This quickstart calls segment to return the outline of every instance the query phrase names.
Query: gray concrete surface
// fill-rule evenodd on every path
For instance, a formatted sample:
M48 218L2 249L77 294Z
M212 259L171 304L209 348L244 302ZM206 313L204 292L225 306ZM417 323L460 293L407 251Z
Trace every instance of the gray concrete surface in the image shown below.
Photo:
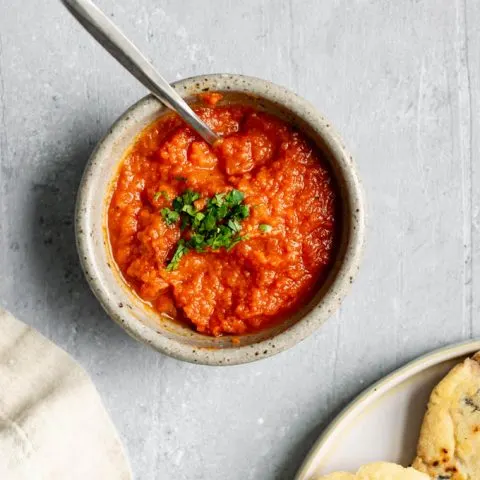
M368 247L361 273L341 311L313 336L289 352L255 364L224 369L187 365L156 353L130 339L107 318L85 284L77 261L72 224L75 194L85 162L94 145L123 110L145 93L143 89L82 31L57 0L0 0L0 303L72 354L92 375L128 449L137 479L290 479L312 443L333 415L364 387L417 355L444 345L480 336L480 188L480 28L480 3L475 0L245 0L238 2L231 0L98 0L170 80L200 73L233 72L259 76L287 86L313 102L336 125L359 163L369 207Z

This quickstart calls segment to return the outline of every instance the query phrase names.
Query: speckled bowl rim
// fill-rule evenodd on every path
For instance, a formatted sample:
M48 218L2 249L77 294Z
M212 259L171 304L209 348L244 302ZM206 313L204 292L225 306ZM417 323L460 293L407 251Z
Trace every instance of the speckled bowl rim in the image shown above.
M210 90L244 92L281 105L311 127L325 145L340 172L343 183L343 195L347 195L350 208L350 224L348 240L344 255L330 286L318 304L302 318L285 330L271 338L249 345L214 349L210 348L193 350L191 346L161 334L132 315L120 305L111 301L107 285L99 281L101 269L107 267L98 263L94 253L93 234L89 234L92 180L99 164L112 147L116 139L126 128L126 123L134 121L136 114L150 107L152 103L159 104L153 96L146 96L131 107L115 122L107 134L98 144L87 163L78 192L75 219L76 242L81 264L91 289L109 316L134 338L169 356L188 362L213 366L236 365L256 361L288 349L313 333L334 313L347 293L360 266L365 240L365 212L363 191L353 159L339 136L328 121L307 101L285 88L258 78L232 74L211 74L188 78L174 83L173 86L182 96L186 91L200 93L207 84Z

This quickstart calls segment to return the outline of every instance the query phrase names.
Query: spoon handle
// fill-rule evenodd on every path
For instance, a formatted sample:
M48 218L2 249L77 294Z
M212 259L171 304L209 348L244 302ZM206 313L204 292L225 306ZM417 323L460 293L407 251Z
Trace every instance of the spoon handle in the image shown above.
M104 13L89 0L62 0L62 2L73 15L94 38L156 97L169 108L175 111L192 127L199 133L204 140L210 144L214 144L219 138L193 111L183 99L155 69L135 46L113 23Z

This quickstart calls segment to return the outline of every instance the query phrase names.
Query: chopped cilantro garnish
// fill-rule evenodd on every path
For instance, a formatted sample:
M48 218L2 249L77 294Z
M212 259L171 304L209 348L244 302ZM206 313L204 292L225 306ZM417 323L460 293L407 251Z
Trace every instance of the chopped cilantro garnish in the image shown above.
M162 208L161 213L167 225L171 225L175 223L179 220L180 216L178 212L171 210L168 208Z
M161 196L162 196L167 200L169 200L169 197L167 192L165 191L159 191L158 193L157 191L153 197L153 199L155 202L158 201Z
M194 206L192 205L184 205L181 211L186 213L190 216L194 218L197 212Z
M188 243L192 248L200 252L204 252L205 242L205 236L200 234L193 234L190 239Z
M222 194L215 194L210 201L213 204L219 206L223 204L224 203L224 199L226 195L225 193L220 193Z
M215 213L215 209L207 208L204 219L198 228L204 231L211 231L215 229L217 221L217 217Z
M200 226L205 217L205 214L201 212L196 212L194 218L192 222L192 229L195 230L199 229Z
M237 190L232 190L232 191L228 193L225 197L225 200L230 206L239 205L243 202L244 198L244 194L241 192Z
M190 190L186 190L182 195L175 198L173 202L173 209L180 213L185 206L193 205L194 202L200 198L199 194Z
M244 236L238 236L233 239L231 243L228 247L226 247L229 252L235 245L236 245L242 241L250 239L249 238L248 234Z
M172 271L176 269L181 259L189 250L188 246L186 244L184 239L180 239L178 243L177 248L167 268L168 271Z
M258 228L260 228L258 229L264 233L268 233L271 232L272 228L273 227L267 224L260 224Z
M237 208L237 214L235 214L239 217L237 218L244 219L248 217L250 213L248 205L239 205Z
M230 219L227 224L230 229L235 233L236 233L240 232L241 228L241 225L239 221L235 219Z
M201 196L197 193L187 189L183 194L174 199L172 205L173 210L169 209L162 209L161 213L167 224L171 225L181 219L181 231L188 229L187 240L181 239L177 245L177 249L166 270L171 271L177 269L180 259L190 250L195 250L202 253L207 248L214 250L222 248L229 250L241 241L248 238L244 236L240 236L241 222L249 216L249 207L243 203L245 194L235 189L227 193L216 194L206 202L205 210L198 211L194 203Z

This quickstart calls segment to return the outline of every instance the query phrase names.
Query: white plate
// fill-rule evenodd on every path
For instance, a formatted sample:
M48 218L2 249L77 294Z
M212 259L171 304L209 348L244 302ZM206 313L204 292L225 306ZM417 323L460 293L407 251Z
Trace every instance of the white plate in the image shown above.
M474 341L441 349L413 361L378 382L357 397L327 428L313 447L294 480L313 480L318 476L337 471L356 471L361 465L376 461L389 461L408 466L413 460L420 427L431 391L443 376L457 363L461 362L464 358L480 350L480 341Z

